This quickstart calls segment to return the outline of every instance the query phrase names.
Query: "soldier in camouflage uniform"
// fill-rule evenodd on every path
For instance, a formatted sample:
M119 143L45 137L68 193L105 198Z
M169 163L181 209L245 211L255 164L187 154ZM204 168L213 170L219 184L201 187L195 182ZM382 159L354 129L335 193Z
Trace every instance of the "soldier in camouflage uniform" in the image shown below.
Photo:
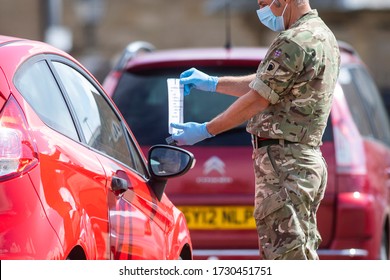
M253 159L256 182L254 215L259 237L260 253L263 259L318 259L317 251L321 238L317 229L316 212L324 195L327 179L327 168L319 147L331 108L333 94L339 71L340 59L337 41L332 33L319 17L317 11L311 9L308 0L258 0L261 9L257 12L262 23L276 31L281 31L271 45L265 58L259 66L256 74L243 77L212 77L193 68L182 73L181 78L186 94L194 87L203 90L215 91L240 97L226 111L209 122L201 124L191 122L183 124L171 124L171 126L183 130L172 137L180 145L190 145L234 127L248 120L247 131L252 134L254 148Z

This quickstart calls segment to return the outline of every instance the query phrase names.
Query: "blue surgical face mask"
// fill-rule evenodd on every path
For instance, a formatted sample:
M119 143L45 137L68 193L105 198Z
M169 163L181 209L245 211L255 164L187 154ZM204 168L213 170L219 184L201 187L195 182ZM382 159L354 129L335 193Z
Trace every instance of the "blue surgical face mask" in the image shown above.
M258 16L260 21L267 27L274 31L280 32L285 30L284 20L283 16L285 12L288 5L287 3L286 5L281 16L275 16L270 8L273 4L274 4L275 0L268 6L266 6L258 10L257 11Z

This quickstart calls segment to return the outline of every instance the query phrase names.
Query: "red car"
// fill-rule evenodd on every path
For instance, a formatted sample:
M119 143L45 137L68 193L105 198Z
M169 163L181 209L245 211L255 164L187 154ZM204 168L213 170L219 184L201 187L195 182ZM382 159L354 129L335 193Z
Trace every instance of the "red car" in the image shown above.
M192 245L188 228L183 213L176 208L164 193L167 179L186 173L194 163L194 156L185 150L167 145L155 145L149 151L149 161L145 158L131 131L116 107L93 76L71 56L44 43L23 39L0 36L0 259L192 259Z
M390 222L390 125L380 95L369 73L357 54L349 45L340 42L342 65L339 82L335 91L332 111L323 139L322 151L327 162L329 174L327 190L318 214L319 228L323 239L318 253L321 259L389 259ZM258 241L254 220L252 216L254 199L254 177L251 157L252 151L250 136L243 125L237 128L187 148L197 157L197 166L184 176L169 182L169 195L174 202L185 214L191 233L194 249L194 259L216 259L259 258ZM127 47L117 65L107 77L104 86L128 122L143 149L147 150L150 146L163 141L168 135L168 117L167 78L178 78L181 72L193 66L211 75L244 75L254 73L266 53L266 48L232 48L155 50L149 43L135 42ZM216 93L197 91L184 98L184 121L206 122L221 112L236 98Z

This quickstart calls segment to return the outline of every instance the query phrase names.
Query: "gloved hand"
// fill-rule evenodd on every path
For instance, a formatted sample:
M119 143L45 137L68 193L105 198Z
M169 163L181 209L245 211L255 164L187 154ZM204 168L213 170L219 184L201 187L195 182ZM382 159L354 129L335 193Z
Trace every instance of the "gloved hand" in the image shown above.
M206 126L206 122L201 124L194 122L188 122L183 124L173 123L170 124L171 127L174 128L181 130L175 134L172 134L172 138L179 146L186 145L192 145L203 140L207 138L213 137L215 135L210 134L207 129Z
M191 68L191 69L184 71L180 76L180 83L184 85L184 96L189 95L192 88L196 88L200 90L207 91L215 92L218 81L218 77L212 76L210 76L200 71L195 68Z

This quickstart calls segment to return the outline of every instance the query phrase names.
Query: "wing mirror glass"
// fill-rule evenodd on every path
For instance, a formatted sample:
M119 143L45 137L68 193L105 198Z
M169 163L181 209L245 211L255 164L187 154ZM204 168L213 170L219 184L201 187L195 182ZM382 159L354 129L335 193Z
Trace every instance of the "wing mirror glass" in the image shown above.
M150 172L151 172L152 176L162 178L168 178L177 176L181 175L185 173L193 167L195 163L195 159L193 154L181 148L175 146L163 145L157 145L152 147L149 151L149 159L148 163Z

